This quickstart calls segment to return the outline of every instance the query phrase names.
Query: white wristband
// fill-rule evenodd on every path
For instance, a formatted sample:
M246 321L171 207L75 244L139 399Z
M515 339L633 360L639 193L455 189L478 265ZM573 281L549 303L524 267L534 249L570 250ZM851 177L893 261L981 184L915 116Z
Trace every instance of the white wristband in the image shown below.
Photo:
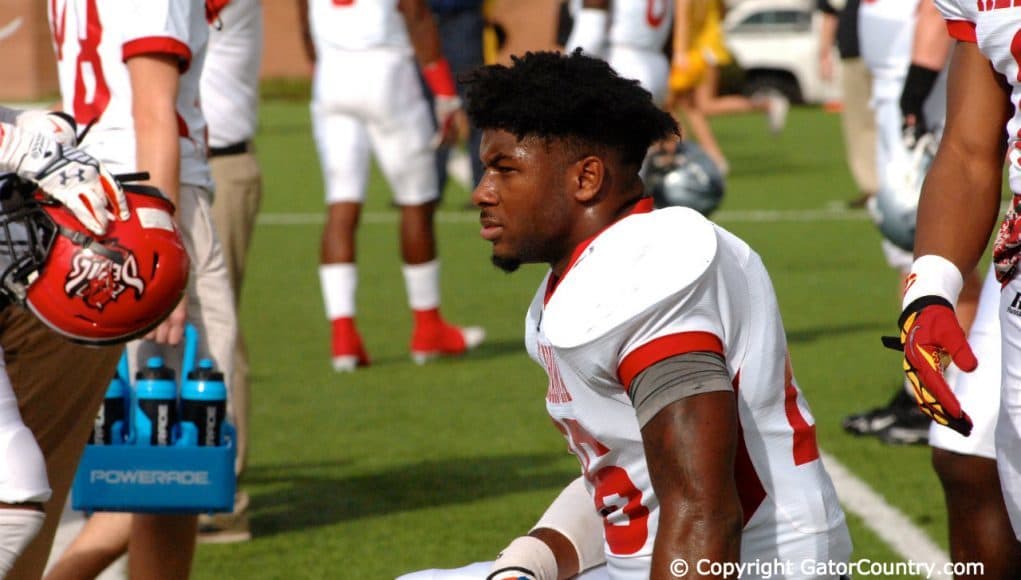
M919 257L914 261L909 275L905 283L905 287L901 308L905 308L920 297L934 295L946 299L950 304L955 306L963 286L963 277L959 269L951 262L941 256L929 254Z
M502 569L517 567L524 568L534 573L536 580L558 580L558 566L552 549L543 541L531 536L522 536L515 539L504 549L493 563L491 571L498 571Z
M591 8L583 8L575 17L573 27L565 48L569 53L580 47L588 56L603 57L607 28L608 14L606 10Z

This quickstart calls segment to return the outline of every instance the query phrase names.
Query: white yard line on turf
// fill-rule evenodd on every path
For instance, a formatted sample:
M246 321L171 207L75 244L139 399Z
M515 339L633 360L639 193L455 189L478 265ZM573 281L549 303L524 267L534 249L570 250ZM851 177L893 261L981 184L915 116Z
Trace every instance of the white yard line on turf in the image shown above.
M950 580L951 576L943 574L949 559L948 555L905 515L890 504L830 454L822 453L823 462L832 479L838 495L845 510L858 516L869 529L906 561L934 565L935 572L930 578L945 580Z
M713 220L722 223L755 222L796 222L827 221L862 221L871 219L865 211L840 208L821 208L819 209L785 210L749 210L723 211L713 214ZM324 221L324 213L262 213L258 218L258 225L288 226L303 225L321 225ZM477 223L479 218L476 211L439 211L435 217L439 223ZM369 211L362 214L362 222L369 224L387 224L396 223L399 217L397 211Z

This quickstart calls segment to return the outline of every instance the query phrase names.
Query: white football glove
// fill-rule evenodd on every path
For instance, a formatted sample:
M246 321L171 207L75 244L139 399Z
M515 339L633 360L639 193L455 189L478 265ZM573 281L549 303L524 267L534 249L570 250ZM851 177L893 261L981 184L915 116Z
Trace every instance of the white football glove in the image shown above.
M15 122L15 126L22 131L30 133L38 133L51 136L61 145L67 147L77 147L78 143L77 134L77 125L72 117L63 112L40 110L28 110L20 113Z
M439 146L453 139L451 132L454 131L455 116L462 110L462 100L457 96L444 96L438 95L434 97L434 112L438 127L437 132L432 144L434 148Z
M44 192L69 209L86 228L98 235L104 234L111 219L127 220L131 217L124 192L118 183L99 161L80 150L62 145L53 138L43 134L24 132L11 125L0 124L0 170L13 171L21 177L37 183Z

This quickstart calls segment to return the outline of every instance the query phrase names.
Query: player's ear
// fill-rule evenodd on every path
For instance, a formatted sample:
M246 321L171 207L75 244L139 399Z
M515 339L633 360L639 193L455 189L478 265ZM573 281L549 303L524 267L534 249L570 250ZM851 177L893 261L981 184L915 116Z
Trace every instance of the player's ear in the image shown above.
M576 187L574 194L575 201L586 203L594 199L602 188L605 177L605 163L600 157L590 155L583 158L574 163L572 169L574 176Z

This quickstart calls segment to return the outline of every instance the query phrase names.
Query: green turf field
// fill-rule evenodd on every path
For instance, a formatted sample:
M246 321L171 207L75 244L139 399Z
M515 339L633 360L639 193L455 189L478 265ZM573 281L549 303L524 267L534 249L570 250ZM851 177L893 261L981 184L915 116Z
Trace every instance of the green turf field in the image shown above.
M241 318L251 351L253 404L250 466L242 484L252 495L253 542L226 546L200 546L195 564L196 578L388 578L417 568L458 566L491 557L514 536L527 530L562 486L578 473L578 466L544 412L545 374L527 358L522 346L523 314L544 269L533 265L509 277L489 266L489 246L478 237L477 214L460 210L468 193L451 186L440 220L444 310L451 321L485 325L490 337L483 347L463 359L415 367L407 355L410 326L397 255L395 216L383 181L374 177L368 209L372 217L359 230L360 290L358 297L360 326L374 365L351 375L334 374L328 362L329 344L316 270L322 205L321 180L310 132L306 101L265 102L257 147L265 174L264 222L258 227L249 263ZM733 168L719 222L755 246L771 271L786 322L796 377L814 410L820 444L946 548L946 526L940 487L930 467L927 447L893 448L843 434L838 422L843 415L885 402L900 381L898 355L879 346L879 335L893 331L899 308L897 277L882 259L877 231L861 212L842 213L817 220L748 221L746 210L827 209L857 195L844 164L838 116L804 108L793 110L786 133L772 139L759 115L713 120ZM849 517L858 556L891 561L898 557L855 518ZM280 225L281 214L299 214L305 223Z

